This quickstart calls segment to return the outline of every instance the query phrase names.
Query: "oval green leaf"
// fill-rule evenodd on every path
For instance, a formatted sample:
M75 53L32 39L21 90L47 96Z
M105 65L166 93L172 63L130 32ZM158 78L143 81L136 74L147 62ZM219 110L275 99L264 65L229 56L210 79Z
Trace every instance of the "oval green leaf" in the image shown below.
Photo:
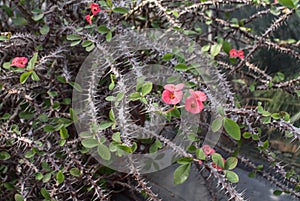
M82 141L81 142L81 143L84 147L89 148L93 148L97 146L98 146L99 143L98 142L96 139L86 139Z
M97 148L99 156L105 160L110 160L111 158L111 154L108 147L103 144L99 144L98 146L98 150Z
M173 181L175 185L181 184L185 182L188 178L189 177L191 164L190 163L188 164L181 165L175 170L174 175L174 179Z
M19 194L15 194L14 197L15 201L24 201L24 200L23 196Z
M81 173L79 169L77 168L73 168L70 170L70 174L76 177L80 176Z
M152 90L153 85L152 82L145 82L147 83L143 84L142 89L142 95L144 96L150 93Z
M60 184L64 182L64 174L60 171L58 171L56 175L56 179L59 185Z
M20 83L23 84L24 84L32 73L32 71L28 72L23 72L25 73L21 74L20 79Z
M5 151L1 151L0 154L0 160L8 160L10 158L10 154L9 153Z
M225 175L229 182L230 181L232 183L236 183L240 180L239 179L238 175L234 172L229 170L225 170Z
M220 154L216 153L212 154L212 159L215 164L223 169L224 169L224 163L223 158Z
M217 132L222 126L223 120L222 118L218 118L214 120L211 125L211 129L213 132Z
M224 118L224 127L226 131L232 138L236 140L240 140L241 138L241 133L240 128L237 123L232 120L228 118Z
M225 169L230 170L234 169L237 165L238 163L238 159L234 157L230 157L226 159L225 168Z

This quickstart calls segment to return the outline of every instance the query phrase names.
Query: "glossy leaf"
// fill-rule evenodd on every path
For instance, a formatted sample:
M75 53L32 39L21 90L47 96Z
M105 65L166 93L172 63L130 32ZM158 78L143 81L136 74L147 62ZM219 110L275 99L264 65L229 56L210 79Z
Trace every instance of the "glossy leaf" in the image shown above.
M24 84L32 73L33 72L23 72L25 73L21 74L20 79L20 83L23 84Z
M212 154L212 159L215 164L223 169L224 167L224 163L223 158L220 154L216 153Z
M240 140L241 136L241 133L240 128L237 123L232 120L228 118L224 118L224 127L226 131L232 138L236 140Z
M232 183L236 183L240 180L239 179L238 175L234 172L229 170L225 170L225 177Z
M176 185L184 183L188 178L190 173L191 164L190 163L188 164L181 165L175 170L174 175L174 179L173 181L175 185L176 183Z
M238 163L238 159L234 157L230 157L226 159L225 168L226 169L230 170L234 169L237 165Z

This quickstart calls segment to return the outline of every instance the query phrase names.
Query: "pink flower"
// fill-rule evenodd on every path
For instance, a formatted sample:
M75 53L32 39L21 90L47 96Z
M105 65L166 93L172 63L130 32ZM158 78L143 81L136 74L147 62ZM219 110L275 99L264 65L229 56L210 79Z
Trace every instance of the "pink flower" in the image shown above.
M101 11L101 10L98 4L92 3L90 7L90 8L92 12L94 16L95 15Z
M237 57L241 59L244 59L244 54L243 50L241 50L231 49L229 53L230 57L235 58Z
M203 151L206 156L211 155L216 152L215 151L215 150L208 145L203 145L202 148Z
M168 84L164 86L164 90L165 89L162 94L162 98L164 102L168 104L172 104L174 105L178 103L182 100L183 94L182 89L184 88L184 84L180 83L182 84L173 85L175 84Z
M193 96L190 96L186 98L185 103L185 109L189 112L193 113L194 114L200 113L203 110L204 106L202 102L201 101L197 101Z
M216 171L221 171L224 169L222 168L214 163L215 162L212 162L212 166L216 169L218 170ZM227 161L223 158L222 158L225 165L226 162Z
M194 114L200 113L203 110L204 106L202 102L203 101L205 101L207 97L206 96L203 92L199 91L195 91L191 89L190 88L190 92L191 96L187 97L185 101L185 109L189 112L193 113Z
M204 93L200 91L195 91L191 89L190 90L190 94L194 97L195 97L197 101L201 101L202 102L206 100L207 98L205 94L206 93Z
M238 56L238 54L236 49L231 49L229 53L230 57L232 57L233 58Z
M244 54L243 50L238 50L240 51L237 51L238 56L240 59L244 59Z
M164 86L164 89L167 90L172 91L170 92L180 91L184 88L184 84L182 83L180 84L175 85L173 84L168 84Z
M29 60L25 57L15 57L12 61L12 62L10 66L15 66L19 68L25 68L26 65L28 61Z
M87 15L86 14L85 18L89 24L92 24L92 20L93 16Z
M198 164L201 165L202 165L203 161L202 163L202 160L198 160Z
M182 100L183 94L183 92L181 91L174 91L164 90L162 94L162 100L167 104L172 104L174 105L178 103Z

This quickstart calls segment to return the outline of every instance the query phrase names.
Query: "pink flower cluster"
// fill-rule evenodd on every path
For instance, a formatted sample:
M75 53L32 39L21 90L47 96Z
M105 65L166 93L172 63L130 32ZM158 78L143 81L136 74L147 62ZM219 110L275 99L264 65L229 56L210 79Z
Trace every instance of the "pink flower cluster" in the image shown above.
M181 83L176 85L172 84L168 84L164 86L164 90L162 94L162 100L167 104L177 105L182 99L183 98L183 94L182 89L184 88L184 84ZM190 96L186 98L185 103L185 109L189 112L195 114L199 113L203 110L204 106L202 102L206 100L207 98L205 94L203 92L199 91L195 91L191 89L190 90Z
M95 15L102 11L105 12L105 10L101 10L98 4L94 3L93 2L90 6L90 7L92 14L93 15L86 15L85 18L89 24L92 24L92 20Z
M11 62L10 66L14 66L20 68L25 68L26 65L28 61L29 60L25 57L16 57L12 60L12 64Z
M209 156L215 153L216 151L208 145L203 145L202 147L203 153L204 151L205 156ZM216 171L222 171L223 169L217 165L213 162L212 161L212 166L216 169L218 170ZM200 166L202 163L202 162L200 159L199 162ZM226 160L223 158L222 158L225 164Z
M243 50L241 50L231 49L229 53L230 57L235 58L245 59L244 58L244 54Z

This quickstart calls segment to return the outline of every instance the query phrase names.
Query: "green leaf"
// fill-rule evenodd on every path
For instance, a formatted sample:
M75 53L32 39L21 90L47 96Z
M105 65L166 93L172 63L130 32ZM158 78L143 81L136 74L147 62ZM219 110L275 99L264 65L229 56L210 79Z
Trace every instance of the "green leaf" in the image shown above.
M278 3L282 5L283 6L290 8L296 8L297 6L298 1L288 0L278 0Z
M81 43L81 40L77 40L79 41L74 41L69 45L72 47L77 45Z
M112 140L118 143L121 143L122 142L120 136L120 132L115 132L117 133L113 133L112 138Z
M132 153L132 151L131 147L129 147L126 145L122 144L118 144L117 147L122 150L128 153Z
M25 111L21 111L23 112L20 112L18 116L22 119L26 120L30 120L34 115L34 113L29 112Z
M38 171L35 175L35 179L39 181L43 179L43 174L39 172Z
M35 15L31 18L35 21L38 21L42 19L44 16L44 15L42 12L41 14Z
M44 188L42 188L41 191L42 196L46 199L50 200L51 197L50 196L49 192Z
M106 34L106 33L110 32L110 28L109 30L106 25L102 25L98 27L97 31L102 34Z
M40 33L43 35L45 35L49 33L50 29L51 28L47 25L43 25L45 26L39 28Z
M178 161L177 159L177 163L182 165L185 164L189 164L194 160L190 157L186 157L182 158L181 157Z
M58 184L60 184L64 182L64 178L65 178L63 173L60 171L58 171L56 175L56 180Z
M277 120L281 118L280 114L278 113L274 113L270 116L274 119Z
M24 156L26 157L24 158L30 158L34 157L35 153L31 150L29 151L27 151Z
M81 37L80 36L75 34L72 34L67 36L67 40L74 41L81 40Z
M163 60L168 61L172 59L173 58L173 54L169 53L165 54L162 58Z
M112 108L109 113L109 118L111 121L115 121L115 116Z
M223 158L220 154L216 153L212 154L212 159L215 164L223 169L224 169L224 163Z
M70 174L76 177L80 176L81 173L79 169L77 168L73 168L70 170Z
M273 193L274 195L279 196L283 193L283 192L279 190L275 190Z
M104 130L112 126L114 122L103 122L99 125L99 129L101 130Z
M201 50L203 52L208 52L208 51L210 47L210 45L206 45L202 47Z
M7 160L11 157L9 153L5 151L1 151L0 154L0 160Z
M129 11L125 8L121 7L117 7L113 9L113 13L114 12L122 14L127 14L128 12Z
M110 160L111 158L111 154L108 147L103 144L99 144L98 146L98 150L97 148L99 156L105 160Z
M245 139L248 139L253 135L249 132L245 132L244 131L243 136Z
M14 25L17 26L24 26L28 24L27 20L23 17L18 17L20 16L13 18L11 18Z
M214 120L211 125L211 129L213 132L217 132L222 126L223 120L222 118L218 118Z
M5 62L5 63L3 63L3 68L10 70L11 69L11 66L10 65L11 63L10 62ZM300 92L300 91L299 92ZM300 94L300 93L299 94Z
M92 51L95 47L95 45L93 44L85 48L87 52L88 52Z
M119 92L116 97L116 100L115 101L117 102L121 101L124 97L125 93L124 95L124 92Z
M20 83L23 84L24 84L32 73L32 71L28 71L30 72L23 72L25 73L21 74L20 79Z
M61 139L67 139L69 137L68 130L64 127L63 126L60 130L60 133Z
M50 173L48 173L44 175L43 178L43 183L47 183L51 178L52 174Z
M143 84L142 89L142 96L144 96L150 93L152 90L153 85L152 82L145 82L147 83Z
M140 99L141 97L140 93L139 92L135 92L135 93L130 94L129 99L131 101L135 101Z
M234 172L229 170L225 170L225 175L228 180L232 183L236 183L240 180L239 179L238 175Z
M15 194L14 197L15 201L24 201L24 200L23 196L19 194Z
M189 177L191 164L190 163L188 164L181 165L177 168L176 169L174 173L174 179L173 181L175 185L181 184L185 182L188 178Z
M92 133L91 135L90 131L86 131L79 133L79 136L82 138L92 138Z
M31 78L31 79L35 81L39 81L40 79L36 72L32 71Z
M84 147L89 148L93 148L97 146L98 146L99 142L95 139L86 139L82 141L81 142L81 143Z
M222 47L222 44L215 44L211 46L210 53L212 57L213 57L217 56L220 52Z
M231 49L231 44L225 40L224 40L222 45L222 49L224 50L224 53L225 51L228 55Z
M36 62L37 62L38 54L39 53L35 52L32 57L28 63L27 68L25 69L29 70L33 70Z
M89 40L86 40L82 42L82 47L87 47L95 43L93 43L93 42Z
M196 151L196 157L201 160L205 160L206 158L206 154L205 156L204 152L202 148L198 149Z
M78 83L74 82L69 82L69 83L76 91L81 92L83 91L81 87Z
M6 36L1 36L0 34L0 41L4 41L8 40L8 37Z
M238 162L237 158L233 157L230 157L226 159L225 168L225 169L230 170L234 169L237 165L238 163Z
M179 63L181 64L177 64L174 68L176 68L174 69L180 71L184 71L188 70L188 66L184 65L186 64Z
M116 100L116 97L112 96L108 96L104 99L107 101L111 102Z
M109 42L111 41L112 37L112 32L110 30L106 35L106 41Z
M239 127L237 123L232 120L228 118L224 118L224 127L226 131L232 138L236 140L240 140L241 136L241 132Z

